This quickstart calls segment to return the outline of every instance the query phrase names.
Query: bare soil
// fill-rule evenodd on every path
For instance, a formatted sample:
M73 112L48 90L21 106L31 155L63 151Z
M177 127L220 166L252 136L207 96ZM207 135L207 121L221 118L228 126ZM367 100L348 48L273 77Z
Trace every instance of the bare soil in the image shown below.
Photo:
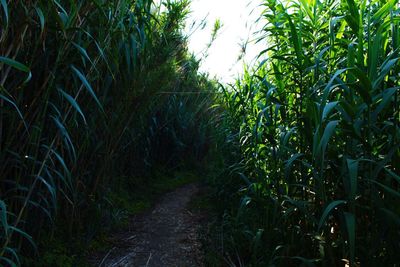
M112 249L105 254L101 255L96 255L91 261L95 266L120 267L139 267L143 266L158 267L185 267L204 266L204 256L202 251L200 239L198 235L202 215L191 213L188 209L188 205L191 200L199 191L199 184L193 183L179 188L165 195L160 200L151 211L134 217L130 219L129 227L111 237L111 241L113 245Z

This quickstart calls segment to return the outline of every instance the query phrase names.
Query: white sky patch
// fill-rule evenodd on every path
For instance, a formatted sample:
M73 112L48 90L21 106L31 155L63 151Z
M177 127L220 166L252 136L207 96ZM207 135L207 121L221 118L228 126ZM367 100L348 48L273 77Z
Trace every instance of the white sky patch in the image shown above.
M191 34L189 38L189 50L193 52L201 62L200 71L204 72L208 72L210 76L219 78L222 82L233 82L235 78L243 72L243 62L249 63L261 52L264 47L261 43L255 44L255 37L252 33L261 30L264 21L256 22L260 17L263 9L261 0L192 0L190 6L192 11L187 20L186 34ZM216 39L208 51L208 58L203 58L204 53L208 43L210 42L212 30L217 19L221 20L222 26L219 32ZM237 61L243 49L243 45L247 40L246 53L242 59ZM195 30L206 17L206 26L203 28L199 28L193 32L193 22Z

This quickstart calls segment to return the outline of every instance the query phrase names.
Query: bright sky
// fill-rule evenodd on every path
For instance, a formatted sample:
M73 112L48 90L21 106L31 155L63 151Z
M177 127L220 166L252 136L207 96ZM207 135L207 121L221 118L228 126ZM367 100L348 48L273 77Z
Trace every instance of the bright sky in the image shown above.
M247 44L246 50L246 54L243 60L249 62L254 59L263 48L262 44L255 44L253 33L262 28L262 21L256 25L256 21L260 16L263 9L260 5L262 0L191 0L191 7L192 12L188 18L186 32L189 33L193 32L189 39L189 49L196 55L198 59L202 58L208 43L210 42L212 29L217 18L221 21L222 27L219 32L216 39L208 51L208 57L202 60L200 70L207 72L212 76L219 78L224 82L233 82L235 77L242 72L243 66L243 62L237 60L242 50L242 44L247 40L251 42ZM206 18L206 26L198 28L194 33L191 27L194 21L195 23L194 29L199 25L204 18Z

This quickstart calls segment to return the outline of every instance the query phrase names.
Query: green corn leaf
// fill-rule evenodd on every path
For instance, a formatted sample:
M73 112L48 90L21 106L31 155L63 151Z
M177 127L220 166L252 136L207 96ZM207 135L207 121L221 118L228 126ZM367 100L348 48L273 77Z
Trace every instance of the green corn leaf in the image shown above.
M385 167L384 170L393 178L400 184L400 175L397 174L391 170Z
M35 7L36 12L39 18L41 28L41 32L43 33L45 25L45 19L44 15L42 11L39 7Z
M30 235L24 231L16 227L10 225L9 228L10 230L19 234L23 237L28 241L29 241L29 242L35 250L36 251L37 251L37 247L34 241L33 240L32 236Z
M380 73L379 76L381 76L380 79L383 80L383 79L389 72L393 67L398 66L397 63L399 61L399 57L392 59L386 62L382 65L380 69Z
M252 201L252 198L248 196L244 196L241 200L240 203L238 214L237 216L240 216L245 209L247 205L248 206Z
M298 66L300 67L302 66L303 52L302 54L301 42L298 32L289 14L285 13L285 15L288 21L290 29L290 38L295 50L296 57L297 57Z
M6 205L4 201L0 200L0 216L1 224L3 228L4 234L6 236L8 235L8 231L9 227L7 217L7 210Z
M75 109L81 116L85 124L87 124L85 117L79 105L75 99L70 95L68 94L64 91L60 89L58 89L59 91L64 97Z
M300 0L301 5L306 12L310 19L312 20L314 19L314 15L310 6L309 5L308 1L306 0Z
M61 21L61 26L63 30L67 27L69 23L71 18L72 18L64 8L57 0L53 0L52 2L54 2L56 6L55 10L56 9L59 20L60 23ZM70 3L73 4L73 2Z
M0 94L0 99L2 99L6 102L10 104L15 110L20 118L24 126L27 133L29 133L28 128L28 127L25 120L23 115L22 114L20 110L16 104L16 103L6 96L2 94ZM4 88L0 87L0 88L4 90Z
M30 81L32 76L30 69L25 65L19 62L9 58L0 56L0 62L1 62L10 66L16 69L24 72L27 73L27 77L23 82L24 84Z
M30 68L25 65L19 62L9 58L0 56L0 62L1 62L10 66L18 70L28 73L30 73Z
M382 100L381 101L374 111L373 110L372 116L376 121L377 117L382 110L384 110L391 102L394 95L400 88L400 87L395 87L397 88L389 88L385 90L382 94L382 97L379 97L378 100Z
M325 128L322 138L319 144L319 150L322 151L322 155L326 153L325 152L327 145L337 126L339 122L340 121L336 120L334 121L330 121Z
M296 129L295 127L292 127L290 130L285 133L283 140L281 143L281 144L286 146L287 144L288 146L288 142L291 136L295 133Z
M75 160L76 158L76 153L75 148L72 141L70 136L67 130L63 124L58 118L54 116L49 116L52 118L61 134L61 135L64 139L66 143L70 149L71 155L72 155Z
M359 16L360 16L359 12L359 8L357 6L355 1L353 0L346 0L347 6L349 10L351 15L358 20Z
M320 231L322 227L325 223L328 217L332 210L336 208L340 205L346 204L347 202L343 200L337 200L332 202L325 208L325 209L320 219L320 221L318 227L318 231Z
M56 157L59 162L63 168L66 175L59 175L63 182L69 186L72 186L71 175L70 171L67 166L65 162L65 161L61 155L54 150L50 148L46 147L46 148L51 150L52 152Z
M8 25L9 19L9 14L7 2L6 0L0 0L1 5L3 9L5 16L7 26Z
M368 72L369 78L373 81L374 81L378 72L377 65L378 65L378 61L381 57L382 49L381 50L382 37L382 33L379 29L376 34L373 40L372 49L368 54L369 60L369 74Z
M390 19L392 35L392 45L394 50L398 50L399 48L399 42L400 36L399 25L398 21L395 21L394 13L392 10L391 14Z
M400 198L400 192L389 187L381 183L374 180L369 179L370 182L374 183L379 186L387 192L399 198Z
M18 255L16 251L16 249L8 247L4 248L4 250L13 256L13 259L15 259L17 265L12 265L15 266L21 266L21 263Z
M47 181L42 176L38 175L37 178L40 181L44 184L48 191L51 195L52 198L55 203L56 199L56 191L54 187Z
M345 19L347 23L350 27L355 35L356 34L357 34L359 30L359 23L354 17L350 15L346 15L345 18Z
M388 0L386 4L381 7L372 17L372 22L375 23L379 22L382 18L382 17L387 16L391 13L390 12L398 1L399 0Z
M336 39L342 39L345 32L346 26L348 25L346 21L347 20L343 20L338 31L337 30ZM343 17L344 19L344 16Z
M302 153L297 153L293 155L292 155L289 160L286 161L285 168L285 174L287 177L289 173L294 162L303 156L305 155Z
M49 2L51 5L53 18L54 17L58 23L60 27L63 32L65 31L65 24L61 16L63 15L60 15L65 13L59 12L58 8L59 4L55 1L49 1ZM62 6L61 9L63 10Z
M59 119L54 116L51 116L51 117L54 121L62 136L68 136L68 133L64 126L60 121Z
M344 215L346 226L348 237L349 246L350 254L350 266L354 266L355 260L355 240L356 232L355 234L356 229L354 228L356 228L355 223L356 225L354 214L348 212L344 212Z
M371 104L372 102L371 94L373 90L372 89L371 81L369 79L359 68L353 68L348 71L357 78L358 78L360 83L359 85L355 85L355 88L360 95L367 104Z
M347 101L343 100L344 101L340 101L340 105L343 109L353 121L355 119L356 115L356 111L355 111L353 106L348 103Z
M313 141L313 155L314 157L318 157L320 153L318 149L319 145L320 141L319 143L320 135L320 127L319 124L316 128L315 132L314 130Z
M350 195L350 199L354 200L356 195L357 190L357 186L358 168L358 164L359 164L358 160L347 159L347 165L349 173L349 177Z
M72 42L73 46L75 46L83 57L87 60L93 65L93 63L86 50L87 49L85 49L81 46L78 44L74 42Z
M81 71L76 68L75 66L71 65L71 68L73 71L81 81L82 82L84 86L96 102L101 110L103 111L103 108L95 93L90 84L86 78Z
M354 68L355 66L355 62L356 58L355 54L356 54L355 46L357 46L353 42L348 45L348 51L347 62L347 66L350 68Z
M354 0L346 0L347 5L347 9L348 9L350 14L346 15L345 18L347 22L353 31L353 33L357 35L359 33L360 25L360 16L359 9L356 4Z
M324 108L322 116L322 121L324 121L329 115L332 111L337 105L340 102L336 101L333 101L335 102L329 102Z
M373 89L378 89L383 80L385 79L386 75L388 75L389 71L393 69L396 66L399 59L400 58L393 58L395 59L386 60L382 65L380 68L380 71L378 77L374 80L373 85Z
M346 69L341 69L336 71L327 84L324 89L322 101L320 101L324 104L326 103L329 95L332 89L336 87L336 83L334 83L335 81L341 83L342 83L339 77L342 74L348 70L350 69L348 68L344 68Z
M69 14L67 12L59 2L60 1L54 0L53 1L56 5L61 11L62 13Z

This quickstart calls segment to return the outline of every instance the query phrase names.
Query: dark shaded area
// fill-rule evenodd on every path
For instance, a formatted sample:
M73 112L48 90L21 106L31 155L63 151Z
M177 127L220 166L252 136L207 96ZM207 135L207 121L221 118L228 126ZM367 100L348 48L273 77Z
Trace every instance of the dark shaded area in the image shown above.
M94 266L111 266L109 267L125 266L203 266L204 257L198 235L200 215L191 213L188 209L188 205L191 199L195 197L198 191L199 185L193 183L179 188L167 194L161 198L154 208L143 214L131 218L127 227L112 236L109 241L112 245L106 254L100 254L91 260Z

